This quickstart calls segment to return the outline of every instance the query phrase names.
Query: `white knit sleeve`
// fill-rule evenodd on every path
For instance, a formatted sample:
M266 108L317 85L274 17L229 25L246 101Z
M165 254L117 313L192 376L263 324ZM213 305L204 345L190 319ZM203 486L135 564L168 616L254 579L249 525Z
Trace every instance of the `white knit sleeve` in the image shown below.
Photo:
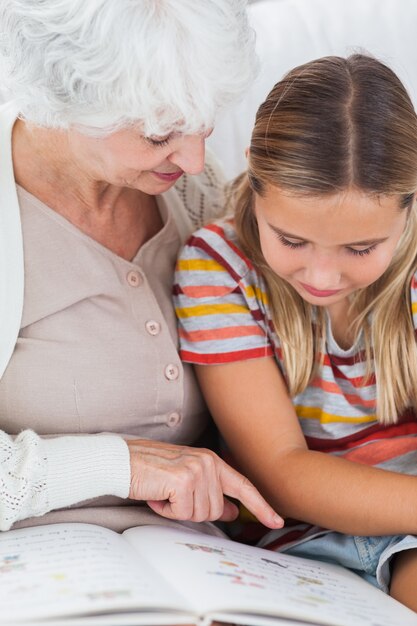
M8 530L16 521L30 517L43 515L51 510L68 506L84 500L105 495L114 495L124 498L128 496L130 484L130 462L127 444L120 436L112 435L65 436L43 439L28 429L14 438L0 431L0 530Z

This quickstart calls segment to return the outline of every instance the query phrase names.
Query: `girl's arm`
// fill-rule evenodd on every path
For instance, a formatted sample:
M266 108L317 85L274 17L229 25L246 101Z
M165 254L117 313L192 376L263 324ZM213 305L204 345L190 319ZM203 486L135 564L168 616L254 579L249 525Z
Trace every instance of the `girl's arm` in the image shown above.
M313 451L308 449L293 406L281 374L273 358L261 358L218 365L196 365L197 375L212 414L240 468L255 484L273 507L283 515L344 533L360 535L417 534L417 477L400 474L360 464L325 453Z

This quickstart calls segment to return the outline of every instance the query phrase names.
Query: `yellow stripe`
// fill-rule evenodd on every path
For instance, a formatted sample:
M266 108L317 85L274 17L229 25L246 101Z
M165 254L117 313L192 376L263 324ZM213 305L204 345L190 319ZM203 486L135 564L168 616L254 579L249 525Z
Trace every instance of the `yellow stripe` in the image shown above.
M327 413L316 407L308 407L300 405L296 405L295 407L297 415L301 419L314 419L318 420L322 423L364 423L376 421L376 415L360 416L356 417L342 416Z
M413 314L417 313L417 302L413 302L412 305L412 312Z
M260 301L264 304L268 304L268 298L266 293L262 291L259 287L250 285L245 288L245 292L248 298L255 298Z
M203 305L191 307L177 308L175 309L176 313L179 318L185 318L197 316L202 316L220 314L234 314L232 313L243 314L248 313L247 307L239 305L223 303L225 304Z
M226 271L225 268L216 261L211 259L182 259L177 262L177 270L186 271Z

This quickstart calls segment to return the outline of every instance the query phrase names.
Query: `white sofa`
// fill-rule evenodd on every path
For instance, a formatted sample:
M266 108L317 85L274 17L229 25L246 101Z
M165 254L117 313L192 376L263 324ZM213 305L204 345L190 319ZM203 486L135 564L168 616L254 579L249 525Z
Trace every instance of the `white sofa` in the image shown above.
M257 36L257 46L261 64L259 77L241 103L226 112L221 116L209 141L210 146L223 164L226 174L230 179L245 168L244 150L248 143L256 110L272 87L289 69L314 58L332 54L345 55L355 51L367 51L385 62L395 70L407 87L417 107L417 0L261 0L247 7Z

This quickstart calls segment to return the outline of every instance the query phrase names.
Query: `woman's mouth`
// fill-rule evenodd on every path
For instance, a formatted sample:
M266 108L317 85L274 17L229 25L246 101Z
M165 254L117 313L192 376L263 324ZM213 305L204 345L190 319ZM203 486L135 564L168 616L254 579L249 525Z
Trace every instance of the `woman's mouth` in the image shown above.
M184 172L180 169L179 171L168 173L154 171L150 172L159 179L166 182L172 182L177 180L182 176Z

